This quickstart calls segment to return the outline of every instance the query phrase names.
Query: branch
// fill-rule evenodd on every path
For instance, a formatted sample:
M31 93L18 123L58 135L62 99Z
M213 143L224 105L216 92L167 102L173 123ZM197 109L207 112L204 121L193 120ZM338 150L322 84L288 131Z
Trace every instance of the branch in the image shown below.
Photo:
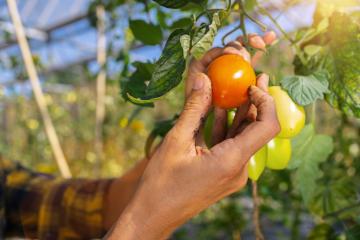
M94 166L94 173L96 177L100 175L101 164L103 157L103 134L102 136L103 129L103 125L105 114L105 106L106 84L106 71L105 67L106 59L106 52L105 19L105 10L103 5L99 5L96 7L97 23L97 62L100 67L96 82L96 112L95 135L95 141L94 145L96 156L96 162Z
M60 144L58 137L51 119L41 87L38 75L34 64L29 46L26 37L19 13L16 4L16 0L7 0L8 7L10 15L14 25L17 38L18 42L22 55L27 73L28 73L32 88L38 108L39 108L40 114L44 123L45 131L51 146L56 162L63 177L67 178L71 178L71 173Z
M259 218L260 212L259 207L260 203L260 199L258 195L257 185L256 181L252 181L252 195L254 207L253 214L253 221L255 233L255 239L258 240L263 240L265 239L263 234L261 230L260 217Z

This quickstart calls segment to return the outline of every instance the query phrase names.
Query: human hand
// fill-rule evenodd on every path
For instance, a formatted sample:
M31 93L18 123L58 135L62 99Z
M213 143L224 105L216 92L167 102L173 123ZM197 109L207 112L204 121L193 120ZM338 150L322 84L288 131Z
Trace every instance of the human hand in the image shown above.
M188 77L186 81L186 96L188 96L192 88L194 80L199 73L205 73L206 75L208 65L215 59L222 55L229 54L236 54L242 56L246 61L250 62L254 68L264 53L266 46L271 45L276 40L276 36L274 32L271 31L266 33L261 37L256 34L248 34L248 40L249 46L259 50L251 57L249 52L242 46L244 45L242 36L238 37L235 41L230 42L223 48L214 48L207 52L201 60L193 60L189 66ZM243 126L254 119L256 115L256 110L254 106L247 103L238 108L233 125L229 128L227 118L227 111L216 107L214 109L214 123L212 127L211 140L213 146L226 138L234 135L234 131L240 124ZM202 129L200 129L200 132L197 137L196 142L197 145L205 147L204 137L201 133Z
M249 91L250 102L258 109L256 119L241 129L240 125L233 131L235 135L209 149L197 146L195 139L205 117L211 106L211 83L207 76L201 72L194 76L194 81L183 111L173 129L168 133L163 142L156 151L147 166L144 173L138 189L133 199L119 219L115 227L108 237L110 239L164 239L176 228L201 211L222 198L244 187L247 181L247 162L252 155L275 136L280 130L272 97L267 92L268 77L264 74L259 77L257 86L252 86Z

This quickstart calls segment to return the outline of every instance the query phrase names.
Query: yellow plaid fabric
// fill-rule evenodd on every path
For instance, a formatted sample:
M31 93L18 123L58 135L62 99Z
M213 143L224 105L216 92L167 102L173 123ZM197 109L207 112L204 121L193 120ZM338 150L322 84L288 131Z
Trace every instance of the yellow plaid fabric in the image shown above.
M101 238L105 232L103 228L103 217L104 197L109 186L112 181L111 179L92 180L88 179L72 179L68 180L58 179L49 175L34 172L21 166L20 164L5 160L0 159L0 240L7 236L14 236L30 238L47 239L86 239Z

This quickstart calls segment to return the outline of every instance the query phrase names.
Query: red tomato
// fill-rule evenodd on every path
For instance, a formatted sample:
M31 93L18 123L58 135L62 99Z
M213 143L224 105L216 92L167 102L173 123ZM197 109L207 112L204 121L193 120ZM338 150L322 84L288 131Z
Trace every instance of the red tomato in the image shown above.
M233 54L226 54L228 55L223 55L217 58L209 65L208 70L208 75L211 80L212 86L213 102L215 106L226 109L239 107L241 104L245 103L248 99L248 88L252 85L256 85L256 76L254 71L250 64L246 61L241 56Z

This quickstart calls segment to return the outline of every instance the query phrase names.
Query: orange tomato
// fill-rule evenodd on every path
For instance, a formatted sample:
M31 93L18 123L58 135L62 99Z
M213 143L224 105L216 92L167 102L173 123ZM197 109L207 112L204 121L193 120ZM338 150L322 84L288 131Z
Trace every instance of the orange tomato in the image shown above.
M256 85L256 76L254 71L250 64L246 61L241 56L233 54L226 54L228 55L223 55L217 58L211 62L208 68L208 75L211 81L212 85L213 102L215 106L226 109L239 107L241 104L245 103L248 99L248 88L252 85Z

